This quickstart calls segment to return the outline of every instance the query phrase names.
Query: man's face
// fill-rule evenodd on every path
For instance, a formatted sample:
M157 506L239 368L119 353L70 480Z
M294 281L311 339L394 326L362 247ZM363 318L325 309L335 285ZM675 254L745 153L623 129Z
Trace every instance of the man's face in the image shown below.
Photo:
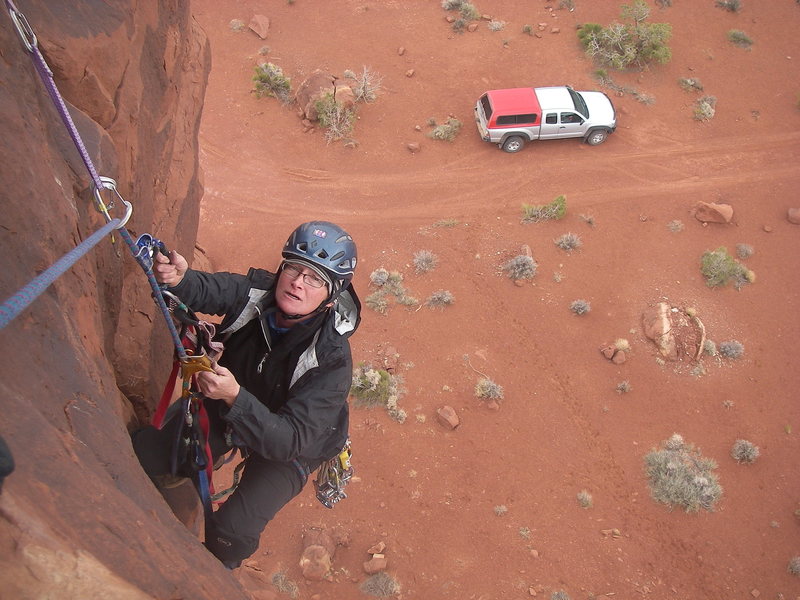
M309 267L294 263L284 263L279 274L276 290L276 303L281 312L288 315L304 315L312 312L328 297L329 291L323 280ZM321 287L313 287L317 283L322 283Z

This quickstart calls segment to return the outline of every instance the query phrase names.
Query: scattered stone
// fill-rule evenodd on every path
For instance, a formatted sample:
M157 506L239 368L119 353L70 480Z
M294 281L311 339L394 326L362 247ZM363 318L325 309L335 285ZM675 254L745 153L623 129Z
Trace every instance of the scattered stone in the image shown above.
M237 32L243 31L245 28L245 22L239 19L234 19L229 22L229 27L232 31Z
M270 24L270 19L263 15L254 15L249 24L249 29L258 35L262 39L266 39Z
M332 558L335 552L336 544L331 536L324 530L314 528L304 532L303 535L303 543L304 547L315 546L322 546Z
M537 26L539 31L544 31L547 27L548 24L544 22L540 22Z
M750 593L753 598L759 598L761 594L759 590L757 589L753 589Z
M384 541L380 541L375 544L367 550L367 554L382 554L386 548L386 544Z
M556 34L560 33L560 28L558 27L554 27L551 29L551 33L554 34Z
M618 365L622 364L626 362L626 353L621 350L617 350L611 359L613 363Z
M371 575L385 570L387 566L387 560L384 554L374 554L370 560L363 563L363 568L366 573Z
M332 559L326 548L320 545L310 545L304 551L299 562L304 578L315 581L320 581L324 579L330 571L332 563Z
M456 412L452 407L445 405L437 410L437 421L449 430L455 430L460 424L460 420Z
M446 22L451 23L455 22L455 17L454 17L451 15L447 15L445 18Z
M800 224L800 208L789 208L787 212L787 218L790 223L796 224Z
M764 225L763 228L763 230L767 233L771 233L773 232L773 228L772 227L768 225Z
M467 28L468 31L470 32L474 32L477 30L478 26L478 24L476 23L470 23Z
M700 201L695 206L693 210L695 218L699 221L706 223L707 222L725 224L730 223L733 215L733 207L727 204L708 203Z
M422 131L422 127L419 125L415 125L414 129L419 132Z
M609 360L613 359L614 355L617 351L616 347L612 344L600 347L600 351L603 355L603 356Z
M405 76L408 78L414 77L415 71L414 69L410 69L406 71Z
M487 408L493 411L497 411L501 408L499 404L496 400L492 399L486 403Z
M399 56L403 56L405 53L406 49L403 47L399 47L397 51L397 52Z

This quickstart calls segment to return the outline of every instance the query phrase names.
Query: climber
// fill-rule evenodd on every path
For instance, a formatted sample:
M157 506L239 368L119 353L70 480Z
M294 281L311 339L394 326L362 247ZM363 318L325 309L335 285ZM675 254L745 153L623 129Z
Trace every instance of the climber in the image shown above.
M186 259L176 252L157 256L154 271L157 280L192 309L205 314L224 315L216 336L225 341L225 350L211 371L196 374L196 384L203 396L209 422L208 441L215 464L235 444L247 455L241 481L230 497L206 519L205 546L230 569L237 567L257 549L261 532L278 511L302 490L310 474L326 461L338 455L348 442L348 395L353 373L349 338L360 322L360 303L351 284L357 260L356 244L342 228L330 222L316 221L298 226L286 241L277 273L251 267L247 276L222 272L213 274L189 269ZM157 485L170 475L169 458L172 436L167 426L160 430L150 426L134 434L133 446L146 472Z

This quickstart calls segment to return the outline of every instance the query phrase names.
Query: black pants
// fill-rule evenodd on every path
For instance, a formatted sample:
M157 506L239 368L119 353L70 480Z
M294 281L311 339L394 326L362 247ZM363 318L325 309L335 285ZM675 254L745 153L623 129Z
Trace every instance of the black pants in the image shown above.
M234 568L256 551L261 533L267 524L283 506L302 491L309 474L319 466L319 460L310 464L306 461L278 462L251 453L247 460L238 487L219 508L206 520L205 545L213 554L229 568ZM151 425L134 433L133 447L146 473L157 483L159 477L170 474L170 456L175 427L181 417L176 414L159 430ZM209 441L214 462L230 449L223 439L224 421L212 416L215 411L211 410Z

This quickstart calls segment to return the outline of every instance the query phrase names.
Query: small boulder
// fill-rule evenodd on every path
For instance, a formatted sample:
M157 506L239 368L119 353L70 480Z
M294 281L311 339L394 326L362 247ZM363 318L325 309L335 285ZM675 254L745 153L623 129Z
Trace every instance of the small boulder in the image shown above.
M697 220L706 223L714 223L727 224L731 222L733 214L733 209L731 205L714 203L707 203L701 201L696 204L694 208L694 215Z
M379 554L374 554L370 560L363 563L363 568L366 573L370 575L380 572L385 570L388 564L385 555L378 553Z
M407 149L413 154L414 154L418 153L421 149L421 145L419 143L415 142L411 142L406 144Z
M460 420L456 412L452 407L445 405L437 410L437 419L439 423L449 430L455 430L460 424Z
M617 350L611 359L613 363L618 365L622 364L626 362L626 353L621 350Z
M609 344L600 348L600 352L604 355L603 356L609 360L612 360L617 350L613 344Z
M787 220L791 223L796 224L800 224L800 208L789 208L787 212Z
M262 39L266 39L270 24L270 19L263 15L254 15L251 20L248 26L251 31L252 31Z
M320 545L310 545L304 551L299 562L304 577L309 580L318 581L322 580L327 576L330 571L332 563L332 559L326 548Z

